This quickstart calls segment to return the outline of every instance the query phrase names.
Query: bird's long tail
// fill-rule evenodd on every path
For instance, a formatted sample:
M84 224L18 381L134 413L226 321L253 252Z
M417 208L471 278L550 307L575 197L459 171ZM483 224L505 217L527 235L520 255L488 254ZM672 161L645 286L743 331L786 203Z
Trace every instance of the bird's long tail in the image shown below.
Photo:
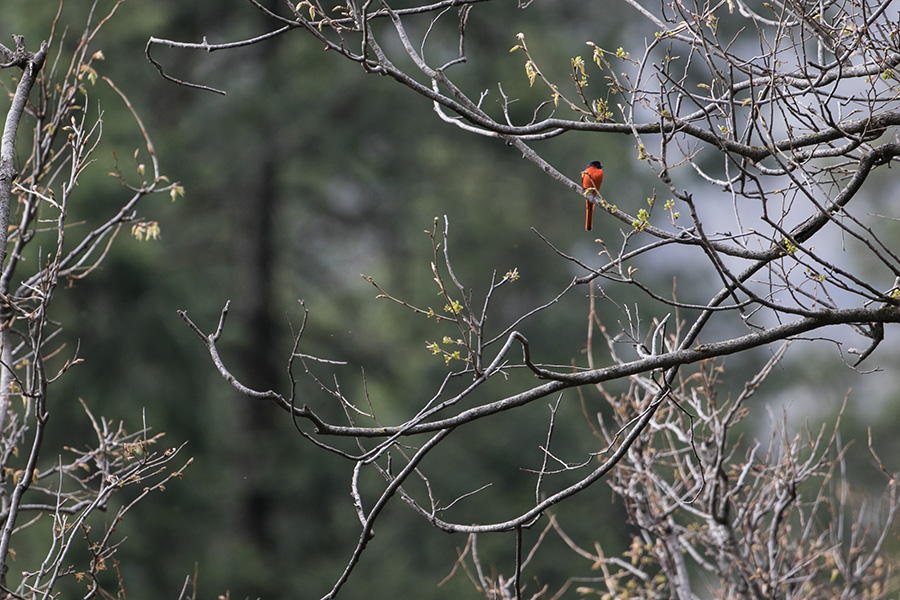
M586 199L586 212L585 229L589 232L592 228L592 217L593 213L594 205L589 199Z

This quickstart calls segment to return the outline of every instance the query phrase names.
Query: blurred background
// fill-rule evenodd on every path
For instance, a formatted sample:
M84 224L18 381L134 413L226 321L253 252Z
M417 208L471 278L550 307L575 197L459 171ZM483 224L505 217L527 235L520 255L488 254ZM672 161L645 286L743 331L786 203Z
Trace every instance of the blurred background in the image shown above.
M203 346L175 312L184 309L200 327L211 332L226 301L232 306L222 348L226 362L245 384L287 393L286 361L305 306L310 313L301 351L348 364L314 367L327 382L336 374L346 395L360 398L366 389L386 422L408 414L431 397L445 372L443 360L427 351L426 343L452 333L385 300L360 275L371 275L385 290L418 306L443 308L432 279L430 231L436 217L448 216L456 274L481 297L493 274L517 268L522 278L496 298L496 326L551 299L577 273L530 231L533 226L565 252L597 263L596 237L617 244L619 225L596 213L594 232L583 231L583 202L500 142L463 133L439 120L428 102L386 78L369 76L301 33L284 35L263 45L213 54L157 48L154 55L174 76L227 90L226 97L165 82L143 56L149 36L194 42L223 42L252 37L274 27L247 3L237 0L126 0L97 39L106 59L95 66L128 96L149 129L165 174L185 187L184 199L153 198L141 207L142 216L160 221L161 240L147 243L120 235L102 269L62 294L56 308L84 362L59 382L53 401L73 416L53 423L56 435L74 437L89 430L76 399L85 398L97 413L138 426L141 417L196 460L184 479L144 503L122 523L121 572L130 600L173 598L196 568L201 597L318 598L332 586L349 557L360 530L348 493L351 463L315 449L298 435L285 413L237 395L216 373ZM605 4L546 1L520 11L507 2L475 7L469 22L469 62L456 73L467 89L489 89L494 103L498 81L526 118L547 91L528 88L521 54L508 52L521 31L549 77L567 79L572 56L590 56L587 39L608 48L643 46L639 17L620 11L610 20ZM755 423L766 429L786 404L795 422L829 423L849 391L851 409L844 421L847 442L859 438L851 459L876 476L865 447L864 428L873 427L877 447L888 457L895 451L896 379L892 357L882 351L869 366L888 369L863 380L842 366L832 347L809 347L792 355L761 392ZM471 584L460 572L439 587L467 540L436 532L403 505L395 504L376 528L376 538L341 596L347 599L381 597L474 598ZM538 467L547 419L546 405L517 413L502 428L474 427L429 466L461 493L494 482L472 514L509 517L533 497L533 479L518 471L527 457ZM588 160L599 159L605 166L604 196L613 203L639 208L658 186L639 162L632 138L570 134L533 145L549 162L575 180ZM89 93L104 112L104 139L72 209L88 220L106 214L120 200L123 189L108 175L115 155L124 162L142 145L138 128L118 97L101 81ZM583 365L588 304L586 288L569 294L549 312L522 328L547 363ZM597 485L579 504L559 511L563 524L577 526L584 545L599 540L609 555L625 549L627 527L607 488ZM5 1L0 37L23 33L32 50L48 35L57 6L50 1ZM551 586L592 572L561 547L534 570ZM715 285L674 264L657 270L665 290L677 273L680 289L698 301ZM596 449L574 399L560 418L572 428L572 455ZM512 572L513 536L482 539L484 560ZM69 1L62 16L70 37L81 35L89 3ZM739 387L758 364L748 357L729 361L725 392ZM319 406L331 404L311 381L300 381L299 401ZM100 1L96 15L106 14L113 3ZM616 290L620 298L638 299L630 290Z

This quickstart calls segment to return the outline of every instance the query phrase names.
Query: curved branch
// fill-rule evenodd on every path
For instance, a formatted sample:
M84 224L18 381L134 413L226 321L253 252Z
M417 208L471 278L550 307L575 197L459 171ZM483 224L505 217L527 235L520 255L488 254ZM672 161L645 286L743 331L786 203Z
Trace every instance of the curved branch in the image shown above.
M409 426L372 428L336 426L327 424L319 424L319 432L324 435L356 437L384 437L398 434L411 435L458 427L463 424L528 404L536 400L569 388L606 382L642 373L669 369L709 359L747 351L829 326L862 323L900 323L900 308L893 306L884 306L879 308L858 308L815 311L815 315L728 340L698 345L625 363L577 373L562 373L543 371L543 375L554 380L525 391L494 402L486 403L464 411L452 417Z
M19 124L37 75L44 63L48 52L48 43L43 42L38 52L33 54L25 50L23 36L14 36L16 43L16 51L3 67L17 66L22 68L22 73L13 96L10 108L7 114L0 144L0 269L5 262L7 251L7 243L12 184L17 175L14 164L15 144Z

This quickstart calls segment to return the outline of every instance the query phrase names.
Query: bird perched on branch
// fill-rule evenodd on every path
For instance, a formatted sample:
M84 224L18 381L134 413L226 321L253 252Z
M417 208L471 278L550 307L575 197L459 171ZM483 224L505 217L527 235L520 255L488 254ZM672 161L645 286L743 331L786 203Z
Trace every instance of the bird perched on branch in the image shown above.
M592 228L592 219L594 204L591 199L587 198L587 194L597 192L603 180L603 172L601 162L592 160L582 172L582 182L585 192L586 210L585 229L589 232Z

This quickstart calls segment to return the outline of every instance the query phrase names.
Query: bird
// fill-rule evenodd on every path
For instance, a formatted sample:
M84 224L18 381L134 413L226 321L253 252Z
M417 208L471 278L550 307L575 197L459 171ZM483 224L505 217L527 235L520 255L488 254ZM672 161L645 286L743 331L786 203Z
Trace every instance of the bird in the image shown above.
M582 172L582 182L586 195L590 189L598 192L603 180L603 172L601 163L595 160L590 162ZM592 217L594 204L590 199L586 197L586 208L585 229L589 232L592 228Z

